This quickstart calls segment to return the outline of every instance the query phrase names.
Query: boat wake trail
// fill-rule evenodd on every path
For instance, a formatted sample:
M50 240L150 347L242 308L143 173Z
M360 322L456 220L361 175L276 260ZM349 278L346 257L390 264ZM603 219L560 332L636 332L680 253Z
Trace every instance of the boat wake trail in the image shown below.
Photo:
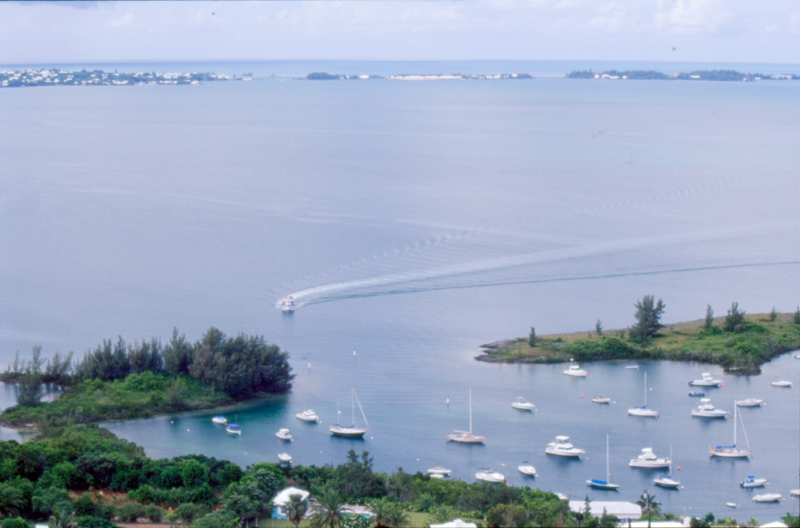
M405 284L434 279L467 275L571 259L590 257L618 252L701 242L736 239L756 235L775 234L791 230L784 225L767 224L745 228L708 230L697 232L633 238L624 240L600 242L517 255L485 259L421 270L417 270L331 283L305 289L291 293L295 303L295 308L300 308L309 304L353 297L356 291ZM563 276L559 279L517 280L494 281L490 284L507 284L564 280ZM369 295L398 293L398 288L369 293ZM649 273L649 272L623 273L596 275L604 277ZM712 269L731 266L713 266L689 268L684 265L683 269ZM403 291L419 291L442 288L433 287L405 289ZM491 285L485 282L468 286L475 287ZM761 265L773 263L759 262L745 265ZM280 308L281 299L277 299L275 306ZM592 278L588 276L572 278Z

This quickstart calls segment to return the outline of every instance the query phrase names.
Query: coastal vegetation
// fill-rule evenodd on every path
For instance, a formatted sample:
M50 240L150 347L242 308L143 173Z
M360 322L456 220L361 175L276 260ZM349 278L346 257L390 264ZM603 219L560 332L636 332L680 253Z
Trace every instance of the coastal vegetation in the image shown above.
M574 359L578 362L632 359L659 359L720 364L726 372L740 374L759 374L761 365L779 354L800 348L800 317L796 314L782 314L775 310L766 314L748 314L734 301L724 317L715 317L711 305L707 306L705 318L694 321L662 325L660 321L666 306L660 299L656 302L652 296L644 296L635 306L636 323L627 329L603 332L599 319L594 332L587 331L568 334L538 335L532 345L530 337L511 339L483 345L484 354L475 358L481 361L517 363L557 363Z
M162 84L173 84L184 85L215 81L243 80L243 77L220 75L213 73L160 73L156 72L130 73L106 72L102 70L95 70L89 71L85 69L78 71L66 70L57 68L33 69L6 71L0 71L0 87L58 86L111 85Z
M652 70L609 70L601 72L594 72L590 70L576 70L567 74L565 78L574 79L616 79L639 80L681 80L696 81L700 80L709 81L738 81L781 80L800 80L800 75L792 74L771 75L759 73L744 73L733 70L699 70L670 74Z
M280 393L291 389L293 377L287 354L276 345L267 344L262 336L239 335L230 339L218 329L212 327L193 345L176 328L166 347L156 338L130 344L120 337L117 341L105 340L93 350L88 351L80 362L73 364L71 353L65 357L57 353L45 362L41 357L41 347L34 347L30 361L16 359L0 377L0 381L18 383L17 405L6 409L0 415L0 423L17 427L55 427L71 424L84 424L116 419L131 419L167 413L214 408L271 393ZM59 386L63 391L55 401L40 402L45 383Z

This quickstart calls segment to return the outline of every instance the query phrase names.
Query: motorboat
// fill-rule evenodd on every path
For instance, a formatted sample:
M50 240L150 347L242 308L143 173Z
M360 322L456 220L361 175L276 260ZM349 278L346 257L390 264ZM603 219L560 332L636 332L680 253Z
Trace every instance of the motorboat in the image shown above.
M506 476L498 472L491 471L490 469L482 469L476 473L476 479L479 480L492 483L500 483L506 480Z
M791 381L783 380L775 380L777 381L772 381L771 384L772 386L781 387L786 387L788 388L792 386L792 382Z
M609 404L611 402L611 398L599 396L591 398L593 399L590 400L595 403L605 404Z
M527 461L523 461L523 464L518 467L519 472L525 475L535 477L537 476L536 470L534 466Z
M449 476L451 474L451 470L442 467L436 466L438 467L431 468L427 470L427 473L433 475L445 476Z
M242 433L241 429L239 425L234 423L233 423L226 425L226 430L228 434L233 435L239 435L239 437Z
M703 397L707 394L703 391L692 391L687 394L691 397Z
M554 442L549 443L544 452L547 454L566 457L579 457L580 454L585 454L585 450L574 447L569 441L569 436L557 436Z
M800 489L794 489L790 491L790 495L793 496L800 496Z
M762 494L754 496L752 500L756 502L762 503L771 502L778 502L782 498L781 494L775 493L769 493L767 494Z
M319 418L315 412L310 409L308 409L296 414L296 417L304 421L313 422L319 422Z
M610 461L609 442L609 438L607 434L607 477L605 481L597 479L593 479L585 482L593 488L597 489L610 490L617 490L620 486L617 484L610 483Z
M747 449L741 449L737 447L737 422L738 406L734 405L734 430L733 445L725 446L715 445L710 448L710 452L711 456L714 456L730 458L746 458L750 456L750 450L743 422L740 416L738 417L742 424L744 434L747 445Z
M587 371L580 368L578 364L574 363L574 359L570 359L570 367L566 370L563 371L564 374L575 377L587 377Z
M292 457L287 453L282 453L278 455L278 459L283 463L288 463L292 461Z
M707 398L703 398L699 401L701 402L697 409L691 411L692 417L711 418L723 418L730 414L728 411L717 409L710 403L711 400Z
M445 476L440 474L432 474L431 473L430 478L438 479L442 479L446 477Z
M338 410L338 402L337 405L337 424L330 427L330 432L335 436L351 438L359 438L363 437L365 433L369 431L368 423L355 391L354 387L351 387L351 398L352 420L352 425L348 427L342 426L338 423L338 418L341 414ZM365 427L356 427L354 410L356 401L357 402L365 424Z
M665 476L660 476L654 479L654 483L659 486L670 489L678 489L680 485L680 482L673 479L671 475Z
M535 408L535 404L528 402L521 396L516 399L518 400L510 405L514 408L525 411L533 411Z
M629 365L631 366L626 366L626 369L633 370L638 370L639 368L639 366L637 365Z
M722 380L717 380L713 379L710 373L702 373L702 380L694 380L689 382L689 386L719 386L723 383Z
M738 504L732 502L728 502L727 501L726 506L733 508L737 508L738 506Z
M295 311L295 306L294 299L292 295L287 295L282 298L280 304L280 308L282 311L287 313Z
M763 404L763 400L757 399L750 398L743 400L738 400L736 403L737 406L742 407L751 407L760 406Z
M285 428L281 428L276 434L276 435L279 439L291 441L292 440L292 436L290 433L289 429Z
M212 418L212 422L216 424L227 424L227 418L223 416L219 415Z
M647 407L647 374L645 371L644 376L644 405L640 407L634 407L628 410L629 415L644 417L658 417L659 415L657 411L645 408Z
M642 452L636 459L632 459L629 464L630 467L644 468L648 469L669 467L673 461L669 458L660 458L655 455L652 448L648 447L642 449Z
M756 478L753 476L747 476L745 480L739 484L743 488L750 488L763 487L768 485L767 479L763 478Z
M469 431L454 431L446 433L447 438L451 441L459 443L466 443L470 444L481 443L485 442L485 437L480 435L474 435L472 428L472 407L471 388L469 391Z

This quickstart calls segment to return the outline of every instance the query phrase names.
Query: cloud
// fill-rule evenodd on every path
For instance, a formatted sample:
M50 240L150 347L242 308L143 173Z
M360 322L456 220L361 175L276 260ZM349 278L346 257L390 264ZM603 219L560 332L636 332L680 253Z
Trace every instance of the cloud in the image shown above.
M659 0L658 11L653 18L655 29L668 31L673 33L686 34L694 34L703 33L712 34L721 32L734 18L733 14L721 0Z
M112 20L105 24L105 27L109 29L114 29L126 26L132 22L134 18L134 14L129 12L117 18Z

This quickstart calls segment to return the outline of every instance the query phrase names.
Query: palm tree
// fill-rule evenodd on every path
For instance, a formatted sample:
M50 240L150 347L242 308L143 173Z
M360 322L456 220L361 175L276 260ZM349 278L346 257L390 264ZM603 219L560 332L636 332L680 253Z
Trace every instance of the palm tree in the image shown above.
M655 501L655 496L650 495L647 489L643 489L643 493L640 497L636 502L636 504L642 507L642 515L648 514L648 518L653 515L658 516L660 513L660 503Z
M293 523L297 528L308 508L308 503L304 500L300 494L293 494L289 496L289 502L284 505L284 510L289 521Z
M427 523L428 525L433 524L443 524L453 520L456 515L455 511L445 505L442 505L437 508L431 513Z
M385 497L373 502L370 506L373 515L370 520L375 527L376 528L382 528L386 526L390 526L388 522L388 517L390 516L391 508L391 502Z
M314 510L310 517L312 528L338 528L341 524L343 518L346 514L344 506L346 501L337 491L330 487L323 490L317 500Z
M59 510L55 510L51 516L50 515L49 522L52 528L77 528L77 523L75 519L75 513L73 512L66 514Z
M16 488L9 486L0 487L0 516L9 517L18 514L19 510L23 505L24 501L21 493Z

